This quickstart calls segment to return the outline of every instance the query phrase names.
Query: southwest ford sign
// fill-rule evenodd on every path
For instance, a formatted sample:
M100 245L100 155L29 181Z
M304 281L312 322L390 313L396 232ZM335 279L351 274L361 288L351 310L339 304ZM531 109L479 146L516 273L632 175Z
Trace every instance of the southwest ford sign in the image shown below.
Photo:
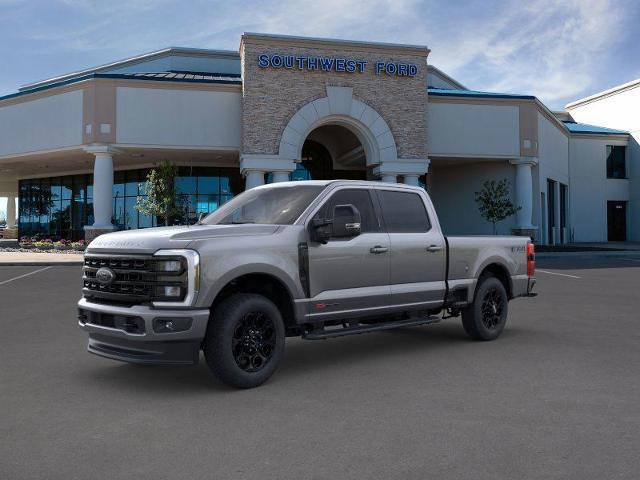
M417 65L410 64L378 61L374 63L372 67L369 67L367 61L332 57L313 57L289 55L271 54L260 54L258 57L258 65L262 68L266 68L315 71L337 72L341 72L353 74L360 74L365 72L369 68L372 68L376 75L384 74L389 76L412 77L417 74Z

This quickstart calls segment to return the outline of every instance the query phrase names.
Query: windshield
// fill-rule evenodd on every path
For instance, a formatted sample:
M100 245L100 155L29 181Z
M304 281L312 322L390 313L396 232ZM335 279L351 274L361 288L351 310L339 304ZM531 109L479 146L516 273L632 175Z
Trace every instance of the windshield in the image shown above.
M293 224L306 208L319 194L325 187L321 185L293 185L285 187L251 189L242 193L202 220L202 224L245 224L249 223L258 224Z

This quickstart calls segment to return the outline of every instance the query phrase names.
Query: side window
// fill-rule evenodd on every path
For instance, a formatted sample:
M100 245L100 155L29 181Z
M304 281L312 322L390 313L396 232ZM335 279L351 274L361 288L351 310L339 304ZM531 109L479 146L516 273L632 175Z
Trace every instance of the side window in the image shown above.
M333 194L325 203L314 218L325 219L332 217L334 207L338 205L352 204L357 208L361 216L361 233L379 232L381 229L376 215L373 206L369 191L365 189L343 189Z
M625 159L626 155L626 146L607 146L607 178L622 179L627 177L626 172L626 163Z
M384 219L389 233L409 233L426 232L430 230L431 226L423 200L418 194L414 193L396 191L382 190L379 191Z

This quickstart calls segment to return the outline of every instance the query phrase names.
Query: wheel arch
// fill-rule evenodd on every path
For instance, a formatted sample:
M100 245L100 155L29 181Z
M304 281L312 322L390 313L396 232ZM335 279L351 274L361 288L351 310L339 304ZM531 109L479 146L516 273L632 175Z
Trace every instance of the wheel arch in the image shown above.
M504 286L509 299L513 299L513 288L511 276L507 267L499 262L493 262L484 266L480 272L474 291L475 291L483 278L489 276L496 277Z
M210 292L207 300L208 304L213 312L218 304L235 293L253 293L261 295L271 300L281 313L287 333L291 333L297 327L294 302L294 296L289 285L281 278L272 272L260 271L256 271L244 272L240 271L227 276L224 282L220 282L220 287L214 292Z

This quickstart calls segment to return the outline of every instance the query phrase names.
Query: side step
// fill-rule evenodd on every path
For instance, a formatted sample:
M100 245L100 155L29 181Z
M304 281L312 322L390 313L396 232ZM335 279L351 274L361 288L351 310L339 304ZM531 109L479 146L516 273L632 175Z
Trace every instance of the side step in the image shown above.
M318 340L365 333L379 331L430 324L441 322L441 317L435 316L412 318L404 320L392 321L380 323L342 327L329 330L324 329L314 332L305 333L301 338L309 340Z

